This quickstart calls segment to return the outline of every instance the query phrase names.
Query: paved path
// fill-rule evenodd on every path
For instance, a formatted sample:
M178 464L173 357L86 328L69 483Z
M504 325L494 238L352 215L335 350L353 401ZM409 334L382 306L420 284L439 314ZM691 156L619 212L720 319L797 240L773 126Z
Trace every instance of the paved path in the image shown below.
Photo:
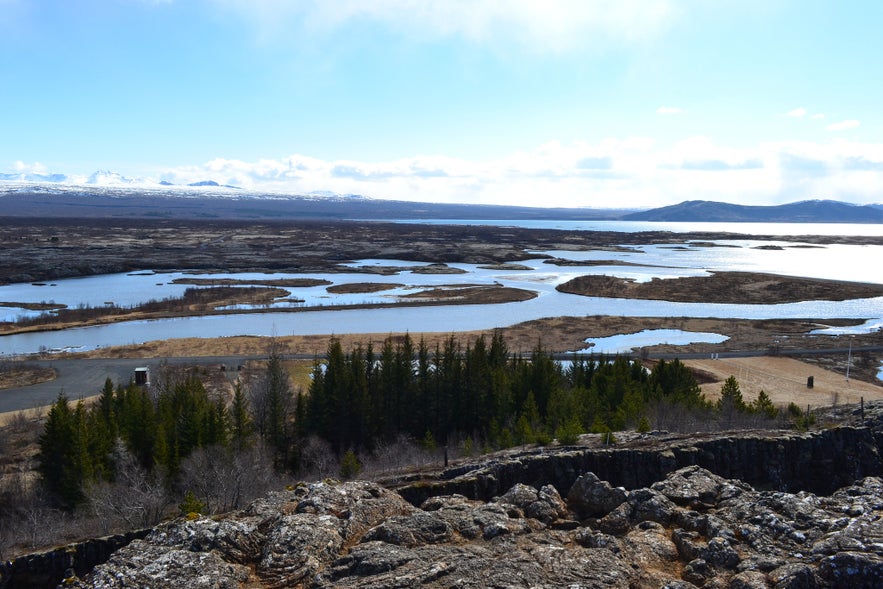
M27 362L55 368L57 375L56 379L30 386L12 389L0 390L0 413L25 409L52 404L62 391L72 400L99 394L108 376L115 383L128 383L132 378L135 367L150 367L152 374L156 373L162 363L175 364L204 365L222 364L233 368L251 358L240 356L230 357L189 357L185 358L125 359L112 358L104 359L66 359L31 361Z

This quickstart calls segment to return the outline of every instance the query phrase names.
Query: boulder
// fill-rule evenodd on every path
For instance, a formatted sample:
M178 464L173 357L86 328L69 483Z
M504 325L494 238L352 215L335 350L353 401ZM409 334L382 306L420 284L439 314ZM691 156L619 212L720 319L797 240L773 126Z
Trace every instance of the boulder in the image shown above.
M698 466L690 466L671 473L662 481L653 484L650 488L665 496L676 504L693 508L707 508L715 505L723 490L728 490L728 499L732 494L732 485L728 486L726 480Z
M600 480L594 473L589 472L578 478L569 491L567 497L567 506L581 517L602 517L611 512L627 500L628 494L624 489L611 486L609 482Z
M842 552L823 559L819 566L819 576L828 583L831 588L868 589L883 587L883 557L876 554L849 552Z

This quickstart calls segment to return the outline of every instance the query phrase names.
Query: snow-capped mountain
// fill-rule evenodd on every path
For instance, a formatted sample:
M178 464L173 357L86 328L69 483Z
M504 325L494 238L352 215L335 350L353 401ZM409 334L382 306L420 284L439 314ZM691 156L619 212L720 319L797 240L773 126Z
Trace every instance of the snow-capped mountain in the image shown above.
M306 196L312 197L329 198L356 199L367 199L370 198L360 194L348 193L342 194L324 190L315 190L307 193Z
M70 175L59 173L45 173L29 171L0 172L0 192L12 188L6 183L25 184L44 184L57 185L59 189L82 187L96 187L142 189L169 188L226 188L239 189L239 187L220 183L213 180L203 180L182 184L177 184L166 179L158 180L151 178L131 178L117 172L109 170L98 170L87 176L83 175Z
M64 182L69 178L64 174L45 174L29 172L15 172L13 173L0 173L0 181L29 182L44 182L57 183Z
M289 191L268 189L244 189L239 186L206 179L185 183L176 178L163 177L157 178L131 178L112 170L99 170L89 175L71 175L38 171L28 171L0 172L0 195L18 193L100 195L111 197L127 197L142 195L194 198L213 197L276 200L300 199L319 200L339 200L370 199L358 194L341 194L325 190L319 190L308 193L293 193Z
M156 184L148 180L128 178L118 173L107 170L99 170L90 175L84 184L103 186L129 186L147 184Z

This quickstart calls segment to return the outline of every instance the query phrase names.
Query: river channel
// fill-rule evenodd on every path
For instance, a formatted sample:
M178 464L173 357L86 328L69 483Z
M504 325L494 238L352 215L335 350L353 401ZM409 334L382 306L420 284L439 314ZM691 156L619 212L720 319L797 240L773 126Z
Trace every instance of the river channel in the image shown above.
M290 296L275 303L276 308L298 307L296 312L274 311L272 307L261 313L232 313L223 315L128 322L51 332L31 333L0 337L0 355L38 352L42 350L83 350L177 337L218 337L240 335L300 335L342 333L449 332L502 327L533 319L558 316L616 315L637 317L678 316L758 319L771 318L856 318L869 320L864 329L876 329L883 321L883 297L842 301L810 301L773 305L733 305L587 297L560 293L554 287L574 277L587 274L604 274L644 281L706 274L712 271L746 271L883 284L883 265L867 263L882 258L883 246L857 245L823 245L743 239L710 242L620 247L612 250L531 252L538 257L521 263L526 269L496 269L467 264L449 264L449 274L413 272L414 267L428 264L390 260L358 260L337 274L192 274L184 270L172 273L140 272L61 280L45 284L13 284L0 287L0 301L25 303L54 302L71 306L113 304L127 307L153 299L180 296L189 285L174 281L188 278L211 279L233 278L244 282L280 278L317 278L339 285L361 282L389 283L387 290L368 294L329 294L327 285L289 288ZM538 297L524 302L489 305L449 305L392 308L334 309L341 305L393 303L404 295L432 288L453 288L477 284L496 284L535 291ZM19 307L0 307L0 320L10 321L29 312ZM556 258L601 265L555 265L540 256ZM377 266L399 267L400 271L388 276L366 271Z

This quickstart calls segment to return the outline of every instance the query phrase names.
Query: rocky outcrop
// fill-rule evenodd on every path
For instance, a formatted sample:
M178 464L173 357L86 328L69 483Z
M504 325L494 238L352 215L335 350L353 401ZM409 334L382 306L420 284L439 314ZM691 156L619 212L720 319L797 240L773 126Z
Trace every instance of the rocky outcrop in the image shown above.
M337 587L483 586L728 587L883 587L883 483L877 478L883 471L874 432L883 422L883 412L868 416L872 429L842 427L810 433L762 432L692 436L623 434L615 447L593 446L539 449L489 458L426 475L403 486L401 481L302 484L255 501L247 509L223 517L174 520L160 526L108 557L131 538L88 542L18 559L0 567L0 587L47 587L75 573L79 587Z
M127 533L91 539L40 553L26 555L4 562L0 562L0 589L10 589L19 587L40 588L55 587L59 580L78 574L83 575L90 571L97 565L106 562L115 551L136 539L144 538L151 530L140 530Z
M487 503L457 495L434 496L416 508L396 493L374 483L329 481L305 485L255 501L245 510L219 518L178 519L155 528L145 539L134 541L73 586L84 588L152 587L156 589L186 587L562 587L716 587L737 589L827 587L881 587L883 573L883 480L869 476L826 497L804 492L760 491L741 481L727 479L695 465L677 470L648 487L630 490L611 486L590 472L578 478L564 499L552 485L537 487L518 483Z
M688 466L700 466L723 477L741 480L759 488L793 491L805 490L818 494L828 494L861 478L883 474L883 466L874 434L867 428L840 427L812 432L765 432L707 435L700 437L643 437L621 446L595 448L578 448L552 452L541 449L512 456L504 460L486 461L445 470L436 477L401 486L398 491L413 504L418 505L433 495L460 494L475 499L487 500L504 493L518 482L538 487L549 483L565 494L583 473L592 472L615 487L634 489L650 486L675 470Z

